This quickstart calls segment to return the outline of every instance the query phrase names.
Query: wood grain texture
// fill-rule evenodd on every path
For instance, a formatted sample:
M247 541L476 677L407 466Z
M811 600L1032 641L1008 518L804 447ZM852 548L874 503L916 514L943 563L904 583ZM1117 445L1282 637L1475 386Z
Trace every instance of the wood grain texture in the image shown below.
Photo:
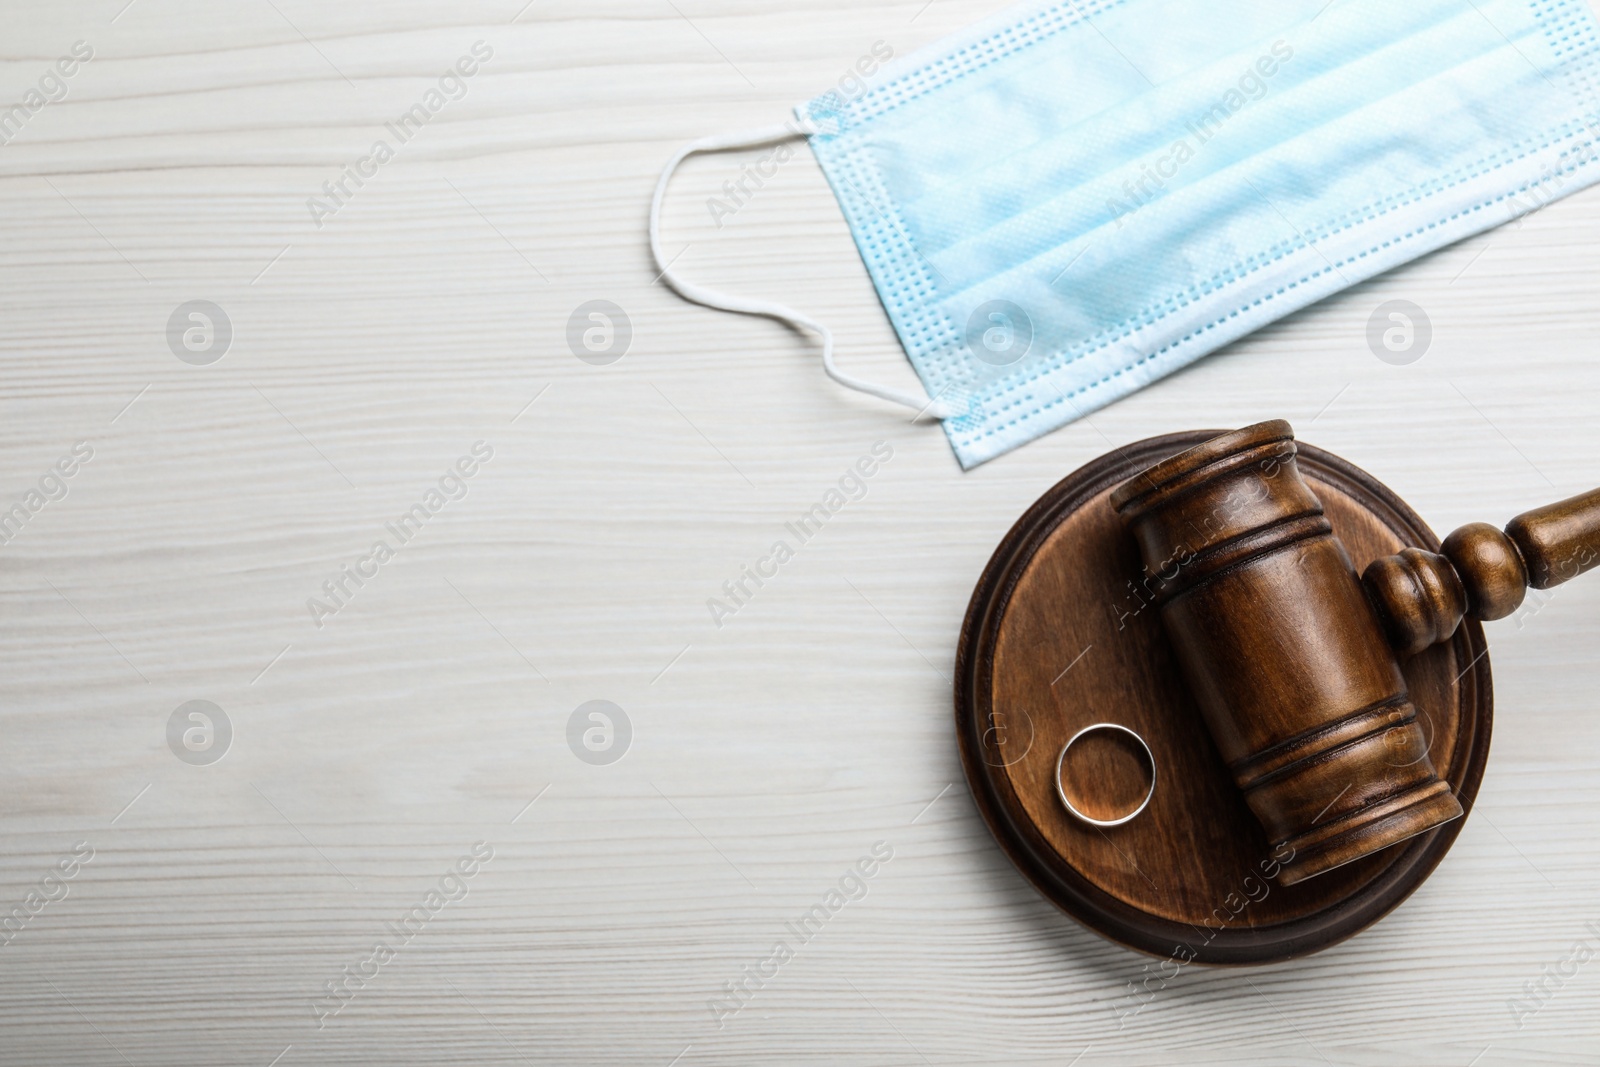
M353 5L89 0L0 8L0 101L16 101L79 39L96 54L0 153L0 505L20 500L81 439L95 456L0 552L0 911L18 906L79 840L96 854L0 951L0 1064L500 1064L993 1063L1466 1064L1595 1064L1600 963L1589 962L1519 1028L1508 1004L1600 921L1600 718L1594 714L1600 583L1579 581L1535 597L1490 630L1497 686L1495 751L1471 823L1424 890L1373 930L1319 957L1242 975L1189 968L1132 1016L1117 1011L1146 962L1063 920L1007 863L965 793L949 721L951 667L963 610L984 562L1019 513L1064 474L1114 446L1167 431L1288 417L1303 437L1375 473L1439 530L1512 515L1595 486L1600 195L1591 190L1316 306L1061 432L963 477L941 435L826 381L812 345L773 324L689 307L654 282L643 230L658 167L687 138L780 121L882 39L902 54L1002 8L998 0L796 6L711 0ZM691 277L804 307L835 328L844 366L905 388L914 383L819 171L802 152L719 230L704 203L760 151L694 160L675 185L665 235ZM495 458L321 630L305 604L482 439ZM481 839L496 856L323 1030L308 1005ZM306 206L481 38L495 58L320 229ZM866 488L719 629L706 607L881 440L895 450ZM880 840L895 856L720 1029L707 1007ZM1392 297L1424 307L1435 330L1426 358L1403 368L1380 363L1365 343L1368 318ZM177 306L201 298L223 306L235 330L227 357L204 368L174 358L165 331ZM624 360L592 368L567 349L568 317L595 298L622 305L635 333ZM225 708L235 736L223 761L196 768L167 748L168 717L191 699ZM567 747L568 717L594 698L617 702L634 726L626 759L592 767Z

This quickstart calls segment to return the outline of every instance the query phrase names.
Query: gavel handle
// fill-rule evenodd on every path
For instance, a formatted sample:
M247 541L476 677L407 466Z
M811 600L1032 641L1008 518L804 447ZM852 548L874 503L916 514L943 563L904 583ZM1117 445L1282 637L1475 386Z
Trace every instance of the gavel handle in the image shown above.
M1527 512L1512 520L1504 532L1518 549L1526 567L1530 587L1541 590L1558 586L1600 563L1600 488L1587 493Z
M1542 590L1555 587L1600 564L1600 488L1575 497L1526 512L1511 521L1503 532L1483 522L1463 526L1445 539L1441 555L1412 548L1372 562L1362 579L1397 651L1408 656L1450 638L1466 615L1486 621L1505 617L1519 608L1529 587Z

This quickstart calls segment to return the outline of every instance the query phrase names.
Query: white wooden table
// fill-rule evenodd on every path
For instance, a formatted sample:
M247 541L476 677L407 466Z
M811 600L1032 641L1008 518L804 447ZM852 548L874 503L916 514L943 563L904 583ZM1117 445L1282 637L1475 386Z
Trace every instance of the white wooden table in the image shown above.
M0 949L0 1062L8 1064L1140 1064L1600 1064L1600 961L1582 965L1520 1030L1508 1002L1600 925L1600 581L1574 583L1520 621L1491 628L1499 729L1479 805L1444 865L1402 909L1354 941L1306 960L1247 972L1188 969L1134 1017L1116 1011L1145 961L1077 927L1037 896L991 842L960 778L949 709L954 644L971 586L1008 525L1052 482L1115 445L1158 433L1277 417L1386 480L1439 529L1513 513L1600 483L1599 193L1585 193L1309 310L1097 415L964 476L939 433L825 381L812 343L775 325L690 307L654 281L643 230L656 170L679 142L711 132L776 122L882 41L900 55L1003 7L999 0L806 5L703 0L479 0L322 6L305 0L73 0L0 12L0 103L19 100L81 39L94 54L0 152L0 508L21 501L79 441L94 453L0 550L0 913L25 912ZM803 151L720 229L703 202L760 152L695 160L676 185L666 235L681 268L706 282L791 300L836 326L849 367L910 388L914 382L815 163ZM706 605L879 440L894 450L868 488L718 629ZM876 843L893 857L734 1014L713 1006ZM1390 367L1366 348L1367 318L1394 297L1423 306L1436 335L1421 363ZM573 310L601 298L623 307L634 331L626 357L605 367L579 361L566 341ZM568 746L568 719L592 699L624 708L633 735L621 761L593 766ZM220 306L233 330L225 357L202 366L175 357L168 318L196 299ZM404 144L385 131L481 40L493 56ZM387 531L481 441L494 455L405 543ZM189 701L213 702L232 727L225 758L205 766L222 734L168 746L168 721ZM382 137L397 150L319 224L307 204ZM307 603L348 564L371 575L316 626Z

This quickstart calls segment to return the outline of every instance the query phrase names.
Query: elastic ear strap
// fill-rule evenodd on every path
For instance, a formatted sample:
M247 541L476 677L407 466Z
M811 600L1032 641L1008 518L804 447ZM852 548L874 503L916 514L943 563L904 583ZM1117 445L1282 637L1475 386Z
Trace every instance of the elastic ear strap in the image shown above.
M740 133L707 137L688 143L674 155L663 170L653 196L649 224L651 250L662 279L685 299L709 307L736 313L766 316L815 333L822 341L822 362L827 375L840 385L943 419L955 414L949 405L863 380L842 372L834 362L832 333L826 326L808 315L776 302L740 297L715 291L688 281L674 271L664 252L660 230L662 207L670 180L683 161L693 154L756 147L814 134L818 130L807 121Z

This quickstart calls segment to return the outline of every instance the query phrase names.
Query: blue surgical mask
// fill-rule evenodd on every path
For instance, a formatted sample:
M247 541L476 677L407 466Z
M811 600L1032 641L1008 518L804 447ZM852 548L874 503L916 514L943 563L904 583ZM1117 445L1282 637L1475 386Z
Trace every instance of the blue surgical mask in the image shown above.
M1087 414L1280 317L1392 267L1511 219L1600 180L1600 28L1582 0L1085 0L1080 3L1029 3L894 65L864 94L829 92L798 109L798 125L759 132L750 141L807 135L927 397L908 396L849 378L833 366L831 336L811 318L775 304L731 299L666 275L681 293L704 303L788 319L823 335L825 363L837 380L941 416L957 458L969 468ZM688 145L683 155L742 143L725 137Z

